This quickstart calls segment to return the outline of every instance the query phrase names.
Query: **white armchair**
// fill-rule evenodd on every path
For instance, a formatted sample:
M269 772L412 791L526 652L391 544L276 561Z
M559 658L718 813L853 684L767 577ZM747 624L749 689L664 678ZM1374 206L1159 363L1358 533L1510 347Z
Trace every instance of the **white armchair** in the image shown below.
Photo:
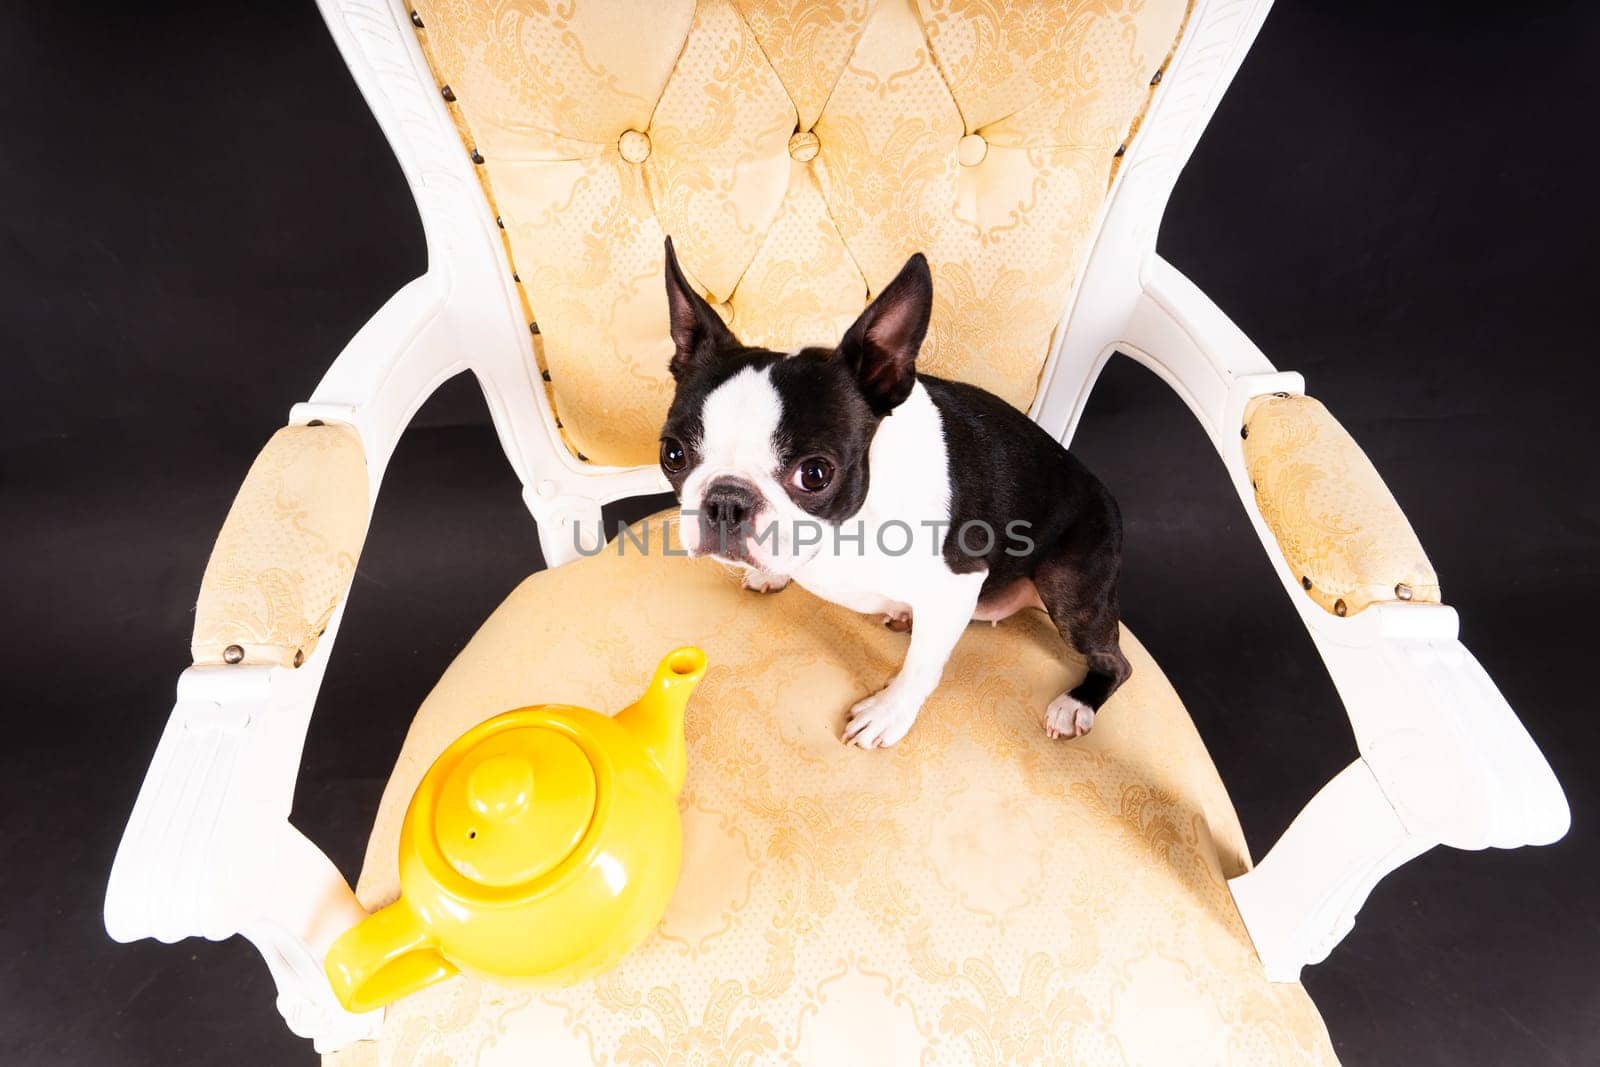
M583 301L545 296L571 284L523 244L538 239L540 219L510 217L520 167L541 156L525 143L472 141L488 113L512 108L524 84L475 113L458 104L439 67L474 61L468 48L428 29L434 14L389 0L320 0L335 40L398 157L425 224L429 271L398 292L348 344L310 399L289 413L294 438L340 442L301 471L288 499L265 478L291 447L276 437L242 491L202 589L195 654L119 849L106 899L106 926L115 939L248 936L269 963L288 1025L326 1052L380 1032L382 1012L351 1016L334 1002L320 965L328 944L365 912L335 867L289 820L306 725L335 639L366 522L395 442L422 401L445 380L466 369L477 377L552 568L576 558L576 537L597 537L602 503L665 488L655 467L589 462L572 445L573 433L605 438L594 426L561 425L590 398L561 394L562 373L590 355L559 350L575 336L550 317ZM1267 977L1289 983L1338 944L1372 887L1390 870L1437 843L1472 849L1553 842L1567 830L1567 804L1545 760L1479 665L1457 640L1457 618L1405 564L1390 580L1380 551L1346 598L1299 566L1294 505L1259 497L1243 435L1264 401L1303 396L1301 376L1277 370L1202 292L1154 253L1157 228L1173 183L1267 13L1267 0L1198 0L1170 5L1173 44L1139 41L1148 98L1126 93L1134 109L1099 166L1109 187L1083 221L1081 238L1049 253L1065 263L1040 346L1031 415L1068 442L1099 370L1114 351L1132 356L1173 386L1205 428L1347 708L1361 757L1321 788L1264 860L1228 883ZM277 568L303 593L267 624L244 619L223 578L232 544L252 544L251 573ZM1384 544L1405 543L1394 500L1374 490L1363 456L1345 471L1327 471L1329 493L1355 516L1382 516ZM798 184L822 137L826 163L833 129L797 90L798 131L783 130L772 174ZM998 119L950 144L965 169L1008 151ZM868 285L840 305L833 280L801 274L784 283L815 294L820 319L854 315ZM892 49L891 15L873 16L855 47ZM732 283L717 282L736 323L771 331L732 295ZM1360 454L1324 412L1313 418L1346 459ZM784 5L751 4L745 19L761 33ZM625 135L607 165L651 150ZM307 513L340 532L307 543ZM1100 37L1067 35L1061 47L1109 47ZM959 35L959 23L939 23L935 52ZM651 299L660 272L626 280ZM671 181L677 173L664 164L648 181ZM608 19L644 18L617 5ZM657 33L670 16L650 12Z

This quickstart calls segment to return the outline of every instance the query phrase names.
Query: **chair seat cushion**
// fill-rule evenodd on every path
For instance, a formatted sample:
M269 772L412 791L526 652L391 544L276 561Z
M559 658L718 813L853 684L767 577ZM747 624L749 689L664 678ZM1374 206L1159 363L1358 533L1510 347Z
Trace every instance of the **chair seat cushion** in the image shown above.
M600 555L530 577L503 603L449 669L416 717L382 801L357 892L368 909L397 897L397 832L412 792L434 757L463 730L496 713L530 703L566 702L615 712L636 698L661 654L680 644L700 644L711 665L688 710L683 877L659 930L609 975L557 992L500 988L461 976L392 1005L379 1038L332 1056L334 1063L757 1064L1332 1062L1324 1024L1300 985L1267 983L1224 882L1249 864L1232 806L1185 709L1144 649L1123 630L1133 675L1082 740L1050 742L1041 724L1047 701L1082 677L1082 668L1040 611L969 627L917 724L896 748L862 752L837 740L849 705L888 682L909 638L793 587L768 596L745 591L723 566L617 541Z

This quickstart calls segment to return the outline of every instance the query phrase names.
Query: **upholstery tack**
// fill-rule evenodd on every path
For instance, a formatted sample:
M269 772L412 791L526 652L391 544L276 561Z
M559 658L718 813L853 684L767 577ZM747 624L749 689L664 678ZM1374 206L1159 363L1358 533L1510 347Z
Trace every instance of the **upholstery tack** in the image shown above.
M618 150L624 160L630 163L639 164L644 162L649 157L652 147L650 139L647 133L634 129L624 130L618 141Z
M815 158L820 150L820 142L818 136L812 130L801 130L794 133L790 138L788 144L788 151L792 159L798 162L808 162Z

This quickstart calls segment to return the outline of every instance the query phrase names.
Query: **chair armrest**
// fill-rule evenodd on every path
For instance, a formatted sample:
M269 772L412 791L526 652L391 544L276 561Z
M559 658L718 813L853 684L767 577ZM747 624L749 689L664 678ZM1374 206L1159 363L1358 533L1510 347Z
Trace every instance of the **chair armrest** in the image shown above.
M274 434L244 479L208 564L197 604L192 665L180 677L174 706L131 813L111 871L103 916L115 940L247 937L262 953L279 989L277 1005L293 1031L327 1052L374 1033L382 1013L351 1014L338 1004L322 970L323 956L335 937L365 915L334 864L290 822L304 738L337 633L381 475L411 414L439 384L465 367L442 312L444 288L441 278L428 274L402 289L350 340L309 403L294 406L290 425Z
M1259 512L1291 570L1298 574L1301 586L1320 607L1339 616L1352 615L1379 601L1440 602L1439 581L1411 525L1367 456L1320 402L1310 397L1279 393L1254 397L1246 404L1241 432L1243 458Z
M276 432L254 462L231 507L208 562L197 603L191 650L195 664L266 664L295 668L313 652L350 583L364 539L370 510L366 462L359 435L352 426L321 422L287 426Z
M1230 881L1236 903L1270 979L1295 981L1303 965L1320 961L1351 928L1359 907L1384 874L1438 843L1469 849L1550 843L1564 836L1571 819L1565 796L1542 754L1483 669L1458 639L1459 619L1439 598L1438 581L1403 513L1364 454L1319 403L1306 397L1300 375L1278 371L1200 290L1157 256L1142 271L1144 291L1117 348L1148 366L1175 388L1207 430L1279 578L1320 653L1346 709L1361 758L1323 787L1254 870Z
M360 435L352 426L321 422L280 428L257 457L235 498L209 561L197 603L191 667L180 676L176 701L114 859L105 905L106 929L116 940L247 937L262 952L278 988L278 1006L293 1031L328 1051L372 1034L382 1014L354 1015L339 1006L321 970L322 958L336 936L365 916L347 883L330 861L289 822L305 734L371 513L368 476Z

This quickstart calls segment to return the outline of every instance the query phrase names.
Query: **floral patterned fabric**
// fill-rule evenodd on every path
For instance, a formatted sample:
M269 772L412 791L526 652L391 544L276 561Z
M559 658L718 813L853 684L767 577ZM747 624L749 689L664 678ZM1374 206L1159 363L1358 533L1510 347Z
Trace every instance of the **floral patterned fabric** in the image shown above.
M195 663L240 662L226 656L230 645L239 648L244 663L297 666L310 655L350 582L365 536L369 514L369 491L365 455L357 433L347 425L291 426L278 430L255 460L231 507L206 568L197 604L191 648Z
M1183 24L1187 0L1066 0L1060 3L1013 3L1000 0L504 0L417 0L420 37L504 227L511 261L538 322L555 405L568 443L594 462L625 465L653 463L657 433L669 400L667 311L662 291L663 235L671 234L687 274L747 343L788 350L807 344L832 344L913 251L928 254L937 296L923 367L989 389L1020 408L1029 406L1113 175L1119 148L1131 135Z
M1305 396L1270 396L1253 399L1245 413L1244 457L1259 510L1305 590L1322 608L1340 615L1354 615L1377 601L1440 602L1439 580L1408 520L1365 453L1319 401Z
M792 588L770 595L748 592L718 563L662 554L660 519L649 522L651 555L619 540L602 555L529 577L499 608L446 673L415 718L380 807L357 894L368 909L396 899L398 831L411 794L434 757L463 730L501 711L536 702L566 702L613 712L635 699L662 653L683 643L703 646L711 666L689 707L684 874L657 932L611 974L574 987L541 993L455 978L391 1006L380 1038L330 1057L331 1065L612 1064L1171 1064L1332 1062L1323 1024L1300 985L1267 983L1224 881L1250 864L1229 800L1189 717L1146 651L1124 631L1133 674L1082 740L1050 742L1041 723L1046 703L1084 673L1041 611L967 629L936 693L905 740L890 750L859 751L837 740L849 705L886 683L899 666L909 637Z

